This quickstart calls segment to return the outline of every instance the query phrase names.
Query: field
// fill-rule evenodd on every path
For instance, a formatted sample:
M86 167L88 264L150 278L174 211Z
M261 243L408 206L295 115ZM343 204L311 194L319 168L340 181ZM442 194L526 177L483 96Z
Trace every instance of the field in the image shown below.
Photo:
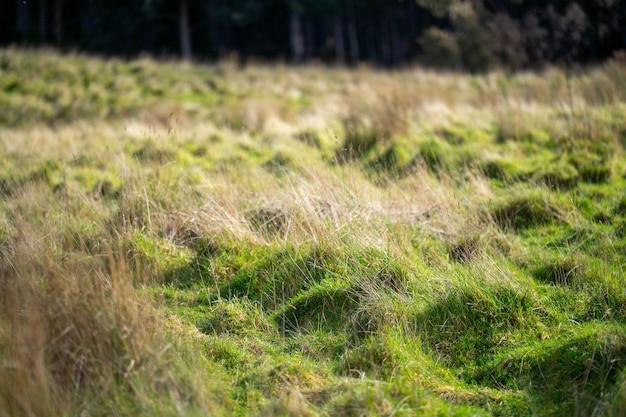
M141 59L131 61L109 60L37 50L2 49L0 57L0 416L89 415L432 416L625 416L626 412L626 60L615 59L601 66L567 71L553 67L536 73L470 75L410 69L387 73L365 68L350 70L319 67L196 65Z

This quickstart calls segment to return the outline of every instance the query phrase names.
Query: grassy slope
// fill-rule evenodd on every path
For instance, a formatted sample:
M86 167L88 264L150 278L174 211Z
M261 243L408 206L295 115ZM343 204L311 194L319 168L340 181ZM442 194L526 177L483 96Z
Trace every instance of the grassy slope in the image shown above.
M626 288L624 284L626 244L626 66L617 62L573 75L552 69L539 74L469 76L411 71L385 73L314 68L194 66L144 61L120 62L34 51L1 50L0 55L0 194L0 415L82 414L191 415L614 415L626 413Z

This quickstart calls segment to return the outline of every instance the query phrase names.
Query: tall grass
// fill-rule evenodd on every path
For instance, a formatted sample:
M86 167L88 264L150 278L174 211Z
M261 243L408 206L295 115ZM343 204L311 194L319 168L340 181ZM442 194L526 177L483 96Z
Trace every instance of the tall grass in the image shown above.
M93 209L88 202L62 195L61 200L47 188L35 183L26 183L21 191L15 191L15 204L6 213L10 224L1 246L0 312L1 316L2 376L0 380L0 409L3 415L47 415L80 414L99 415L140 411L172 415L187 411L209 412L218 408L204 399L207 391L196 377L176 364L182 348L180 335L174 336L164 328L167 318L155 309L149 299L137 292L133 283L141 281L129 264L117 232L107 229L107 219L97 221L84 229L76 217L78 211Z

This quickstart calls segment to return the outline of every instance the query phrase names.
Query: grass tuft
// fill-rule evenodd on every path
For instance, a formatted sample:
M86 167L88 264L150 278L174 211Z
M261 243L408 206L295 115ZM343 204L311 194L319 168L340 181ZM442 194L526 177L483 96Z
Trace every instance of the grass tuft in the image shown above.
M492 212L492 217L501 228L510 229L518 230L531 228L557 222L562 221L564 216L563 209L552 196L544 192L533 192L511 198L496 205Z

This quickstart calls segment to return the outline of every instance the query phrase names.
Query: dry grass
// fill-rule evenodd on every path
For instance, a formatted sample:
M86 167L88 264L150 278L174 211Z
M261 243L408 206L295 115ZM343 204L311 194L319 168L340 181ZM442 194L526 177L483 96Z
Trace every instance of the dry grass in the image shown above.
M12 416L19 415L106 414L110 411L121 410L128 398L140 399L145 403L132 405L145 409L159 409L166 413L190 409L191 398L204 396L193 377L174 373L176 355L168 354L168 331L164 329L165 317L155 309L149 300L135 291L136 271L131 271L117 237L105 231L106 220L93 225L98 229L95 236L75 234L71 222L73 214L64 210L76 210L81 203L73 201L59 213L55 196L33 183L22 190L19 203L9 213L12 229L0 248L0 314L0 350L2 354L0 386L0 415ZM192 407L213 407L194 398ZM164 393L168 393L172 401L159 399Z

